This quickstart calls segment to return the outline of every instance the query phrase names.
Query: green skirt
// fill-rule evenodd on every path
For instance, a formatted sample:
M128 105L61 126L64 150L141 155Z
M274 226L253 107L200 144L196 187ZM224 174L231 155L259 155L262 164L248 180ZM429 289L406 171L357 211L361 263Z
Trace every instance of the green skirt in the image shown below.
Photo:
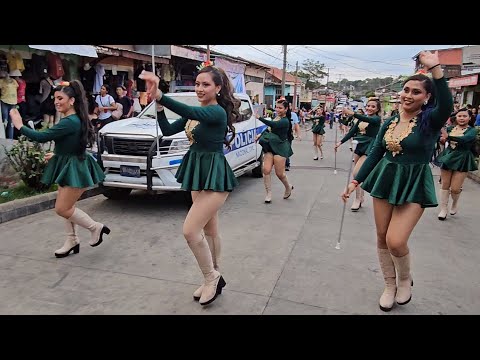
M86 153L82 159L76 155L60 155L56 154L49 160L42 177L41 182L47 185L50 185L56 183L61 186L66 186L78 188L85 188L90 187L104 180L105 176L103 171L96 161L91 155Z
M325 134L324 125L318 124L316 124L312 129L312 133L316 134L321 135Z
M360 139L362 140L356 139L354 137L354 139L359 141L355 149L355 154L360 155L358 156L368 155L369 152L374 142L374 138L371 138L371 140L365 140L365 138Z
M478 168L475 162L473 153L469 149L465 150L460 150L452 149L449 147L443 151L437 159L441 164L441 168L447 170L458 171L463 172L474 171L478 169Z
M193 191L210 190L219 192L232 191L234 187L239 184L223 153L209 152L199 152L189 150L185 155L175 175L177 182L181 183L181 188L187 191Z
M286 158L291 157L293 153L290 142L286 139L287 140L281 140L279 136L273 133L266 131L264 131L259 139L259 143L263 148L263 144L268 143L274 152L278 155Z
M366 191L373 197L387 200L391 205L401 205L407 203L416 203L420 204L422 208L431 207L435 207L438 205L436 197L435 188L433 178L429 164L401 164L390 161L383 157L368 176L361 186Z

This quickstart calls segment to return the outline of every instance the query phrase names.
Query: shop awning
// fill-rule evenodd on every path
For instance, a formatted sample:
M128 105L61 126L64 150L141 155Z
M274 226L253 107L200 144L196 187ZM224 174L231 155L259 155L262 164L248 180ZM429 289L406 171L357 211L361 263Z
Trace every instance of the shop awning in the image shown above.
M95 47L90 45L27 45L33 49L51 51L57 53L70 54L74 54L87 57L98 58L97 53Z

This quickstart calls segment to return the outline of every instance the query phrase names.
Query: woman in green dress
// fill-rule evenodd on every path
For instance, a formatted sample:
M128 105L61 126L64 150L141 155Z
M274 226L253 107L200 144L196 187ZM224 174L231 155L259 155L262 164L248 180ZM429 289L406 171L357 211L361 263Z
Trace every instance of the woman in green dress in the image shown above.
M444 77L437 52L422 51L419 55L419 62L432 74L433 80L422 74L413 75L405 81L400 97L402 107L399 114L385 121L364 164L342 195L343 201L362 183L362 188L372 195L377 236L377 252L385 283L385 289L379 301L380 309L384 311L390 311L395 301L400 305L408 303L411 298L411 286L413 282L410 272L410 254L408 246L409 237L423 213L425 208L437 206L433 177L429 165L440 130L447 120L453 108L453 99Z
M466 108L461 108L456 115L456 126L451 126L446 129L442 128L442 137L443 141L448 141L448 145L439 156L438 160L441 164L440 212L438 215L438 220L445 220L448 212L448 205L450 194L453 200L450 215L455 215L458 210L458 202L464 181L469 171L478 170L473 153L471 150L476 139L476 128L469 126L469 121L471 117L470 111Z
M322 108L318 108L315 115L316 116L307 118L312 121L312 128L311 130L313 135L313 139L314 155L313 160L319 160L318 154L320 151L320 159L323 159L323 154L322 145L325 132L324 128L325 126L325 112Z
M46 158L48 162L41 180L45 184L50 185L54 183L58 184L58 193L55 205L55 210L58 215L64 218L67 232L67 238L62 248L55 251L55 256L60 258L79 251L79 242L75 224L88 229L91 233L90 245L94 247L99 245L103 240L103 234L110 234L110 229L103 224L95 221L87 214L75 206L77 201L86 189L104 180L104 173L92 156L86 153L86 148L91 147L94 142L94 131L88 115L88 105L83 86L80 81L75 80L71 82L64 82L55 88L54 95L54 102L56 109L65 116L55 125L49 129L39 132L24 126L22 118L16 109L11 110L12 121L21 134L37 142L46 142L54 140L55 144L54 154L48 154Z
M168 136L185 131L190 141L190 147L175 175L182 188L191 192L193 203L188 213L183 226L183 234L196 259L204 278L204 284L194 291L193 298L203 306L212 303L221 292L226 283L218 269L220 250L220 236L218 230L218 212L233 189L238 183L232 170L223 153L224 145L229 146L235 136L235 130L232 124L239 118L240 101L234 98L232 85L225 72L221 69L211 65L206 65L198 72L195 83L195 90L201 106L189 106L162 94L158 87L160 79L154 73L143 71L140 77L146 81L147 91L151 98L157 100L158 122L163 134ZM170 125L163 110L163 106L182 116ZM227 134L230 130L232 134L227 141Z
M271 121L257 115L258 119L269 127L264 131L256 136L255 141L259 141L259 143L262 147L264 155L263 162L263 176L266 193L264 203L271 203L271 174L272 168L274 165L276 175L283 184L285 188L283 199L288 199L292 192L293 187L289 182L285 170L286 159L294 154L293 153L290 143L293 138L291 119L291 110L288 101L281 99L276 102L276 112L277 116Z
M370 98L367 103L365 111L366 111L367 115L363 115L350 109L346 108L343 109L343 114L348 117L354 117L353 124L348 132L335 146L335 151L337 151L338 147L352 137L359 142L354 152L354 161L353 178L357 173L364 162L372 146L380 128L381 120L381 104L378 98ZM350 210L355 212L359 210L364 200L364 192L362 188L357 188L356 195Z

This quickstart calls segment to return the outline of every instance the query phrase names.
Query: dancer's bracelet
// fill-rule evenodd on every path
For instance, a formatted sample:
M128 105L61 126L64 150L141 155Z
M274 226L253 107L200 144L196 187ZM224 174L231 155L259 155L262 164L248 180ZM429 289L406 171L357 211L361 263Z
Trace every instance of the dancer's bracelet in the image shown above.
M356 180L352 180L351 183L352 183L356 186L360 185L358 184L360 183Z

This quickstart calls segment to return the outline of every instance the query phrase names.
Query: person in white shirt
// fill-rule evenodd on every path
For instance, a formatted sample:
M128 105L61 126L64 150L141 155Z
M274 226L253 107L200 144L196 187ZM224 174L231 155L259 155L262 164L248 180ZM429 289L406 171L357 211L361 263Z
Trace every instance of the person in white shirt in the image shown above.
M115 120L112 117L112 111L116 109L116 105L115 101L112 96L108 94L109 90L109 86L107 84L103 84L100 90L100 94L96 96L95 101L97 105L98 109L97 131L102 128L102 127L111 122Z

